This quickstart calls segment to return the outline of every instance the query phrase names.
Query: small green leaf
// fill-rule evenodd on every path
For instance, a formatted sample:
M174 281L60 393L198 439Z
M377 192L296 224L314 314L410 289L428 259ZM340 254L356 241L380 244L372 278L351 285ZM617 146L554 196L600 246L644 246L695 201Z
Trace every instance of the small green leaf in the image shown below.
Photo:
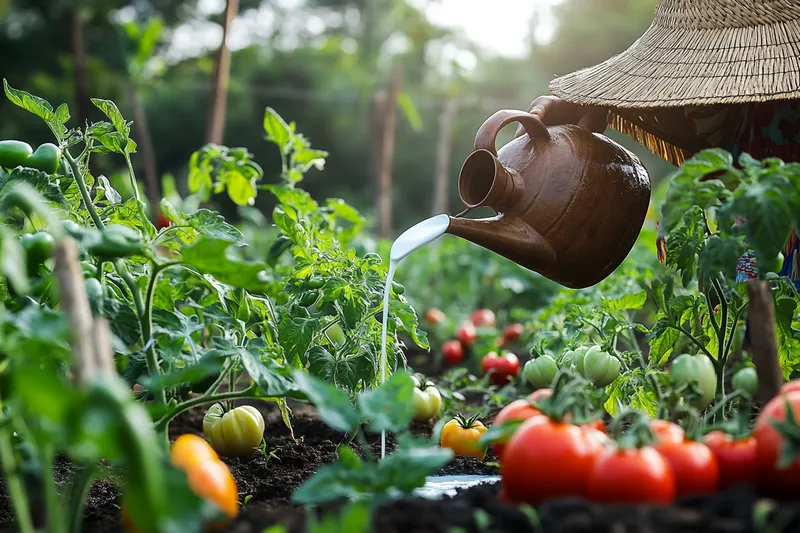
M331 384L309 375L303 371L298 371L294 373L297 389L302 392L317 409L320 419L333 429L346 433L353 431L362 422L362 417L358 411L352 404L348 395Z
M64 121L66 106L59 106L58 114L54 112L51 104L45 100L24 91L12 88L4 77L3 81L5 93L9 101L43 119L57 139L61 141L67 133L67 129L64 125ZM68 120L68 110L66 116Z
M357 400L361 410L368 419L370 428L375 431L384 431L397 432L407 428L413 414L411 401L414 388L413 382L407 373L400 371L392 375L386 382L376 389L360 393Z
M266 267L263 263L247 261L236 256L235 247L230 241L203 236L193 244L182 249L182 262L197 269L201 273L210 275L220 281L236 287L258 292L264 289L265 283L263 272Z
M266 107L263 125L264 129L267 135L267 140L273 142L278 145L282 153L287 153L289 148L293 133L289 126L277 112L270 107Z
M238 205L253 205L255 200L256 193L255 180L244 176L242 173L234 171L225 172L225 177L227 185L227 191L231 199Z
M130 125L125 121L115 103L109 100L96 98L92 98L91 102L107 116L118 133L119 132L126 140L130 133Z
M640 291L640 292L624 295L616 299L603 301L603 309L609 313L616 313L623 310L634 310L641 309L647 301L647 295L645 291Z

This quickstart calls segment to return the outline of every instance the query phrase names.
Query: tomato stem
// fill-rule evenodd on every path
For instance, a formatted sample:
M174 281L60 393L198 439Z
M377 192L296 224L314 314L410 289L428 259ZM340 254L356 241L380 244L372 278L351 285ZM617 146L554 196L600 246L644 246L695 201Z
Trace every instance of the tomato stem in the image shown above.
M182 413L195 407L209 403L221 402L227 400L237 400L253 398L259 398L260 396L256 394L256 387L252 386L242 391L229 392L212 395L205 395L188 400L179 404L155 423L155 430L159 432L166 432L168 426L172 419L173 419Z
M68 512L70 516L68 521L69 533L81 533L82 530L84 510L87 499L87 495L95 477L95 465L86 464L81 467L81 469L72 484L69 500Z

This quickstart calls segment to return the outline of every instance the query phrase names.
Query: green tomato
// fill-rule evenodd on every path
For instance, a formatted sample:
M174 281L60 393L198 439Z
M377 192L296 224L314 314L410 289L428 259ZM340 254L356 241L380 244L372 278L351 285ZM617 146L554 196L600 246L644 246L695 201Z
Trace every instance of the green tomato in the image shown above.
M345 335L341 327L337 322L327 329L326 333L329 339L332 343L338 347L343 345L345 343L346 339Z
M92 254L102 259L107 260L124 257L140 253L145 249L145 245L141 240L139 233L135 230L129 227L117 224L107 226L100 234L99 239L95 242L88 246L88 251Z
M404 286L397 282L393 281L392 282L392 288L393 292L397 295L401 295L404 294L405 290Z
M413 421L424 422L429 421L437 415L441 407L442 402L440 393L432 381L426 381L422 385L416 376L411 376L415 387L412 394Z
M608 353L598 349L589 349L583 359L583 375L593 383L597 387L604 387L612 383L619 375L621 365L620 360Z
M102 284L95 278L85 278L85 284L87 295L93 315L97 316L102 314L104 307L104 292Z
M302 295L299 301L299 305L302 307L307 307L315 303L318 299L320 295L319 290L309 290Z
M527 362L523 370L525 377L534 387L538 389L550 387L559 369L554 359L546 354Z
M241 406L224 413L223 405L217 403L210 407L203 419L203 432L206 439L217 453L223 456L248 456L254 453L262 441L265 428L264 420L260 412L253 406Z
M694 383L699 395L695 401L695 405L698 409L702 409L708 406L714 398L716 393L716 370L710 358L703 354L696 355L682 354L673 361L670 371L670 376L673 383L678 387L688 385Z
M56 172L59 166L61 157L61 149L52 143L46 143L39 146L33 154L24 161L24 166L52 174Z
M32 147L28 144L24 142L15 140L5 140L0 142L0 167L10 168L14 168L18 166L23 165L33 152Z
M732 385L734 390L744 392L751 396L756 394L758 387L758 378L756 370L751 367L746 367L735 373L732 379Z
M34 277L45 260L52 258L55 241L53 237L48 233L43 231L31 234L26 234L21 237L21 243L26 255L28 271L29 276Z
M776 258L774 266L770 270L770 272L778 273L782 270L784 263L785 258L783 254L779 252Z
M559 366L565 368L577 368L580 363L582 366L583 359L588 349L589 348L584 347L580 347L573 350L571 350L564 353L561 359Z
M325 283L323 279L319 278L315 278L305 282L305 287L308 289L320 289L324 284Z

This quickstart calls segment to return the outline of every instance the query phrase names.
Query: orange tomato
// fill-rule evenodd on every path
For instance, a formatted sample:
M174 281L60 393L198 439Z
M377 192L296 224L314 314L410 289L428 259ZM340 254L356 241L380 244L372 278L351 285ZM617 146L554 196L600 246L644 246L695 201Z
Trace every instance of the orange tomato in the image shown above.
M219 461L219 456L205 439L196 435L190 434L179 435L172 445L170 455L171 463L178 468L185 471L196 465L211 461Z

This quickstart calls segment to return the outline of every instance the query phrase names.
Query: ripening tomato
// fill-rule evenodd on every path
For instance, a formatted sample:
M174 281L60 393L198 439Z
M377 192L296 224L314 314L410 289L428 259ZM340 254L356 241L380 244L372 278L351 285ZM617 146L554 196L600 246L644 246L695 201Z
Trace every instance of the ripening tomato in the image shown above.
M464 321L459 327L456 336L458 340L465 347L470 347L477 339L477 332L474 324L470 321Z
M496 318L494 312L488 309L480 309L475 311L470 315L470 320L475 326L480 327L491 327L495 326L496 322Z
M156 217L156 226L158 230L169 227L171 225L171 221L162 213L159 212Z
M785 468L780 468L779 462L784 446L784 437L772 424L786 422L787 413L786 406L788 402L796 421L800 420L800 392L791 390L775 397L763 408L757 420L754 431L754 436L757 443L757 454L758 482L760 487L768 496L779 497L785 499L795 499L800 497L800 458L796 458Z
M593 501L607 503L638 503L669 504L675 499L676 485L673 473L666 459L650 446L636 449L609 449L601 453L593 464L588 481L588 496Z
M508 344L519 340L524 332L524 326L519 323L514 323L505 327L503 333L502 340L503 344Z
M440 410L442 401L441 396L439 391L433 382L426 380L422 383L416 376L411 376L415 386L412 396L412 400L413 420L420 422L427 422L436 416Z
M800 380L794 380L784 384L781 388L779 392L781 394L785 394L796 391L800 391Z
M675 477L676 489L676 497L681 498L688 496L711 494L717 491L719 487L719 467L715 456L705 444L685 439L683 442L660 442L654 448L667 460Z
M497 415L494 420L493 425L498 426L504 422L514 420L526 420L533 417L543 415L540 411L531 405L528 400L516 400L503 408ZM503 455L508 439L495 441L492 445L493 449L499 461L503 461Z
M509 441L505 449L501 466L501 476L507 497L512 501L535 505L552 498L572 496L585 496L588 492L588 478L595 460L603 449L599 439L586 429L572 424L554 421L544 416L530 418L522 424Z
M544 398L548 398L552 396L552 389L546 388L541 388L543 389L538 389L530 394L528 397L529 401L535 402L539 400Z
M189 485L192 491L202 498L213 503L217 507L226 515L234 518L238 512L238 493L235 481L227 466L220 461L206 462L201 468L192 468L186 471Z
M487 430L485 426L475 417L470 419L465 419L462 415L457 415L454 419L450 421L443 427L440 441L440 447L451 449L456 456L468 456L475 457L482 461L486 455L486 449L478 444L481 437Z
M186 473L189 485L193 492L214 505L229 517L235 517L238 512L238 493L235 481L228 467L220 461L218 455L204 439L196 435L185 434L178 437L172 445L170 452L170 459L172 464Z
M481 367L484 374L491 373L490 378L493 383L499 385L505 384L513 380L519 372L520 364L516 355L510 352L505 352L501 357L495 352L490 352L482 358Z
M656 443L667 442L671 442L680 443L684 441L685 437L685 432L679 425L670 421L657 419L650 421L649 426L655 435Z
M457 340L449 340L443 343L442 348L443 357L448 364L455 364L461 362L463 359L463 349L461 343Z
M720 488L724 489L740 483L754 484L757 478L758 471L756 462L757 456L757 443L755 437L751 436L736 440L731 436L722 431L717 430L709 433L704 437L703 441L716 457L720 473Z
M262 440L265 428L265 423L263 417L256 407L250 406L241 406L226 412L221 404L217 403L209 408L203 420L203 431L206 438L214 449L223 456L244 456L251 455L256 451Z
M440 310L436 308L431 308L426 311L424 315L424 319L431 325L437 325L445 321L446 315Z

